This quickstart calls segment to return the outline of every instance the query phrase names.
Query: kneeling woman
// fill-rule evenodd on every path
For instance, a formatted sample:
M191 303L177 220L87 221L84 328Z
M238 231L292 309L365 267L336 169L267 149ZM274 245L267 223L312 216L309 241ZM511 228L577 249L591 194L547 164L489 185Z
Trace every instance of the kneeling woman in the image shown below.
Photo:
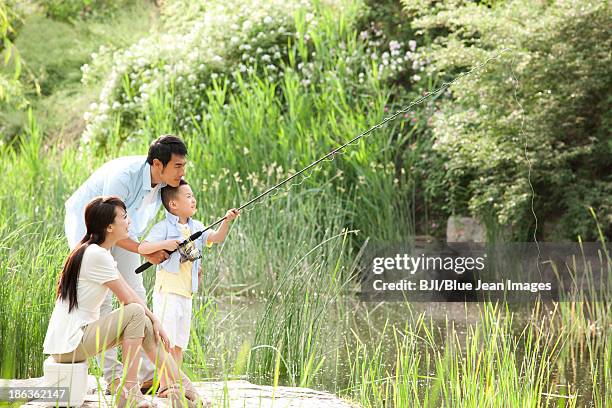
M131 406L148 407L153 406L140 391L137 377L142 347L150 360L156 363L161 388L168 389L168 397L174 406L182 406L183 402L190 407L197 406L199 402L203 402L186 376L181 373L176 363L168 353L169 340L160 322L134 292L117 270L115 261L109 251L120 240L128 238L128 227L130 222L127 216L125 204L117 197L97 197L88 204L85 210L86 235L71 253L65 263L57 288L57 299L44 340L44 354L51 354L56 361L62 363L81 362L121 343L123 359L126 363L125 384L121 390L119 407ZM100 307L110 289L124 306L100 318Z

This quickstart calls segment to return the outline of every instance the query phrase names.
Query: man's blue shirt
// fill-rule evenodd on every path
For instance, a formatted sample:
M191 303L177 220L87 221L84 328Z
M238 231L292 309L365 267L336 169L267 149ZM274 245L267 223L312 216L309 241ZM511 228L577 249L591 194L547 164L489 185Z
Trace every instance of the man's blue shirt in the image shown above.
M151 167L146 161L146 156L129 156L113 160L103 165L90 176L65 203L66 215L65 225L66 233L71 249L84 237L86 230L84 220L84 210L88 202L95 197L113 195L120 197L126 205L128 215L131 220L129 230L131 238L136 240L143 235L150 221L154 219L161 204L161 198L160 189L166 185L162 183L153 188L151 184ZM150 201L143 203L146 196Z

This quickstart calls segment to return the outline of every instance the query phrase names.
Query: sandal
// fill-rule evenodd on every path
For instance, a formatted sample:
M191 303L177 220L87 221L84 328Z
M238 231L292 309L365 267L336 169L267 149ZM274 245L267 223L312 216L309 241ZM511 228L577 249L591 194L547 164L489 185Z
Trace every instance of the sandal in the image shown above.
M168 398L170 402L170 406L176 408L180 407L193 408L210 408L212 405L210 401L202 399L197 392L193 390L189 391L183 387L180 386L180 384L174 384L168 388Z
M199 408L197 402L191 400L184 395L181 391L179 384L175 384L168 387L167 393L167 397L170 402L170 406L174 408L184 407L191 408Z
M157 397L162 398L168 398L168 393L171 388L175 388L184 393L186 398L193 401L200 399L200 397L195 387L187 376L183 373L181 373L181 381L164 387L160 386L160 387L157 391Z
M211 402L202 398L193 384L187 376L183 373L181 373L181 381L173 384L167 387L162 388L160 393L158 393L158 397L165 392L173 407L204 408L208 408L212 406Z
M137 382L133 382L129 381L131 383L136 384L129 388L125 386L121 387L121 392L118 404L117 405L118 408L129 408L133 407L138 408L155 408L158 406L151 400L150 400L143 395ZM126 380L126 385L128 382Z
M186 374L181 372L181 379L182 387L186 397L190 400L195 401L199 399L201 400L201 398L195 387L191 381L186 375Z
M162 387L160 386L157 391L156 396L160 398L167 398L167 396L170 386L166 386Z

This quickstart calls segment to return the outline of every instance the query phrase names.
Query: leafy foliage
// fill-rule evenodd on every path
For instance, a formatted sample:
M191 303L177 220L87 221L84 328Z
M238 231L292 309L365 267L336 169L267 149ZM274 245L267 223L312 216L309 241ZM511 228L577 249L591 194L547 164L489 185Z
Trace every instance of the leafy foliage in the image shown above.
M98 16L108 16L117 11L121 8L133 2L130 0L45 0L40 2L40 5L47 16L56 20L69 22L81 19L81 20Z
M589 206L594 208L604 229L609 232L612 225L612 206L609 198L612 193L612 144L610 140L610 123L612 78L610 74L612 41L609 6L607 2L566 1L536 2L519 0L485 5L464 1L403 1L409 14L415 18L413 25L423 35L434 39L422 55L432 62L428 67L429 74L447 78L508 48L496 62L452 88L452 95L443 102L433 119L434 148L443 158L446 186L436 192L453 212L461 212L467 206L471 212L482 217L493 215L499 223L513 226L515 238L527 239L527 231L533 228L531 212L531 183L535 192L535 210L540 219L555 222L555 229L546 228L547 238L595 238L595 223L588 210Z

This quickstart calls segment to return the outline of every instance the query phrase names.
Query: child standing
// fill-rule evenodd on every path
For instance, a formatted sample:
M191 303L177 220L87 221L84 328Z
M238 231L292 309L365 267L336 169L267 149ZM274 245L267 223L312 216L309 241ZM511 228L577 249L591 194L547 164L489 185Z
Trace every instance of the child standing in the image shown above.
M184 351L189 341L192 307L192 293L197 292L201 273L200 258L204 242L208 246L223 241L227 235L230 222L240 215L237 209L229 209L226 214L226 218L216 231L206 231L196 240L190 243L182 252L189 255L182 255L179 251L173 252L167 260L157 266L153 298L153 313L161 320L163 328L167 333L172 345L171 353L180 368ZM159 250L174 251L178 245L195 232L204 230L204 224L191 218L196 213L196 200L189 184L182 179L177 187L167 186L161 189L162 202L166 210L166 219L154 225L144 241L139 246L139 253L144 254L152 253Z

